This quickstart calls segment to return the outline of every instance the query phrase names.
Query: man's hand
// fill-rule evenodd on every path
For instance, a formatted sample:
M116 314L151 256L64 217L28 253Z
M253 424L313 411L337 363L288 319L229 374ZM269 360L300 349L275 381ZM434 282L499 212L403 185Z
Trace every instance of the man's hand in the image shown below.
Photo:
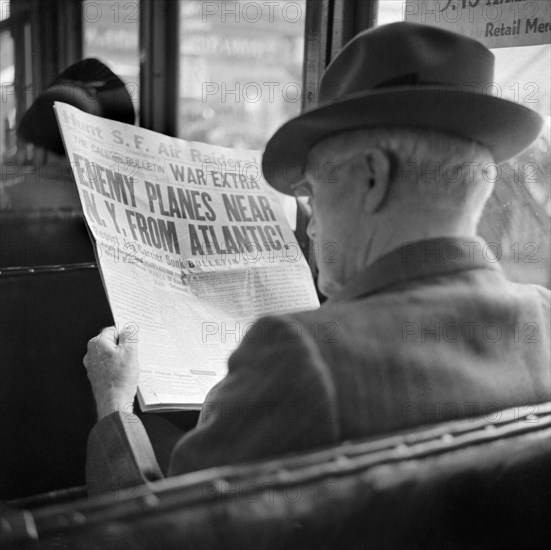
M131 411L137 388L139 374L137 350L135 343L129 342L132 332L123 330L118 337L118 345L115 327L109 327L102 330L100 334L88 342L88 351L83 360L96 402L99 419L125 407Z

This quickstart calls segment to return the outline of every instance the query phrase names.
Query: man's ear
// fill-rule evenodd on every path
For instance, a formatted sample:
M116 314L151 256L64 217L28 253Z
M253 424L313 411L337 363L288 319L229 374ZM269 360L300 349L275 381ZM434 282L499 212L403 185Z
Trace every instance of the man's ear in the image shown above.
M365 149L362 155L363 170L365 175L364 183L367 187L366 199L364 208L370 213L374 213L380 209L389 190L391 173L391 165L389 157L387 153L375 147Z

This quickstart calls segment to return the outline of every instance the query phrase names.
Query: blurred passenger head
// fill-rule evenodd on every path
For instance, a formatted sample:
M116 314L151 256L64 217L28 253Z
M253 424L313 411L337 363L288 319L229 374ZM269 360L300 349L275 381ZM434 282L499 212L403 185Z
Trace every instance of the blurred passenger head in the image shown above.
M135 113L131 98L122 80L105 65L97 59L90 58L77 62L66 69L57 77L50 84L36 99L29 109L25 112L18 127L18 135L25 140L37 146L60 155L65 153L53 106L55 101L67 103L87 113L122 122L133 124L135 120Z

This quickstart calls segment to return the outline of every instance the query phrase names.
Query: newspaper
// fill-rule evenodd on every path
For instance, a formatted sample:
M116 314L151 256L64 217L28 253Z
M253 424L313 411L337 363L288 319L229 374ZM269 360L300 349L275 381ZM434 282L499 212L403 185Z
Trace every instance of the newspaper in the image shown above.
M241 151L168 137L145 129L93 116L64 103L55 102L56 113L88 226L94 241L99 265L107 295L117 327L130 329L138 344L140 367L138 398L142 410L194 409L200 407L210 389L226 375L228 357L241 341L256 318L262 315L315 308L319 306L310 271L285 217L280 195L262 179L259 152Z

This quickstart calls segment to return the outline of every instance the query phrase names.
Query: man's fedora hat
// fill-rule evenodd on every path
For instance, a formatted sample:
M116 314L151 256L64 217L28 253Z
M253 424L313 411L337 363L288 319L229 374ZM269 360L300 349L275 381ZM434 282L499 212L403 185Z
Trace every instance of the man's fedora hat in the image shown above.
M27 141L39 146L60 154L64 154L64 149L53 107L54 101L66 102L88 113L134 125L135 113L131 98L122 80L98 59L89 58L75 63L62 72L36 99L29 109L24 114L18 127L18 135Z
M494 63L494 55L479 42L461 35L426 25L407 23L394 23L362 32L349 42L325 70L320 83L319 98L316 107L284 124L268 142L262 160L263 175L275 189L290 194L302 177L306 158L310 149L323 138L341 131L369 127L404 127L436 130L473 140L488 147L497 163L512 157L526 148L536 139L544 122L538 114L519 104L492 96Z

